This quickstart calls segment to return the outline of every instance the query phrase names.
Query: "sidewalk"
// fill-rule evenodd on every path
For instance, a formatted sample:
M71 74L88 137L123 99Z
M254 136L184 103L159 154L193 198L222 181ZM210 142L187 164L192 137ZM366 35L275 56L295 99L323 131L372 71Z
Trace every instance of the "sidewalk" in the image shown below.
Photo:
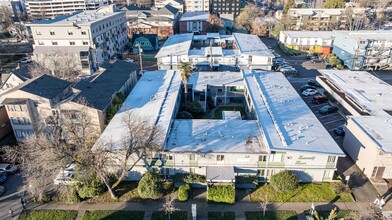
M156 201L144 201L142 202L123 202L101 203L91 203L83 202L79 204L71 205L60 203L55 203L37 204L39 203L30 204L28 208L31 209L43 210L48 209L75 210L79 210L79 216L87 210L122 210L145 211L145 219L150 219L153 211L158 211L162 206L162 202ZM187 211L190 215L191 211L191 204L197 204L197 215L198 219L207 219L208 212L235 212L237 219L245 219L245 212L252 211L261 211L259 203L253 203L241 201L236 203L235 205L226 205L208 204L203 201L196 201L192 200L184 203L175 203L176 207L183 211ZM366 217L369 215L370 207L369 203L341 202L335 203L314 203L316 210L329 211L337 206L339 210L357 210L362 216ZM299 214L310 209L312 203L272 203L267 206L267 211L286 210L295 211Z

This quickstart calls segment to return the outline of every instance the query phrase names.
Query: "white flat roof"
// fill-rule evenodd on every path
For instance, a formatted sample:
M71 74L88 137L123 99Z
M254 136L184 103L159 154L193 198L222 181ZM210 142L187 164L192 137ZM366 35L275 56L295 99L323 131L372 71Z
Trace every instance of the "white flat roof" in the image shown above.
M291 8L288 10L293 11L295 11L300 14L307 15L318 15L315 13L322 13L330 15L338 15L342 14L345 10L344 8L338 9L327 9L315 8L299 9Z
M189 48L190 49L193 37L193 33L186 33L188 34L171 35L166 41L155 57L157 58L162 57L188 55Z
M377 116L390 116L384 110L392 111L392 86L378 78L369 73L365 71L336 70L335 70L320 70L318 71L330 81L334 83L341 90L348 95L372 115Z
M193 21L197 20L202 21L207 21L210 15L208 11L198 11L194 12L185 12L182 16L179 21Z
M222 111L222 119L225 120L242 120L240 111Z
M363 30L365 31L335 31L336 34L342 34L342 35L350 37L357 40L366 40L370 39L375 40L389 40L389 42L392 38L392 30L373 30L369 31Z
M268 48L260 39L257 35L244 34L238 33L234 33L233 35L236 41L237 45L239 49L242 54L254 55L258 55L271 57L273 58L274 56L270 50Z
M189 152L212 153L256 153L260 154L269 152L268 147L262 142L260 130L256 120L215 120L197 119L195 120L175 120L169 138L166 150L173 152Z
M291 85L282 73L275 72L242 70L246 86L248 91L265 140L270 147L271 151L275 150L280 151L297 151L343 155L345 155L340 148L306 104L297 92Z
M332 31L282 31L281 30L280 35L287 35L292 38L319 38L327 40L331 39L335 37L335 33Z
M392 117L385 117L363 116L358 116L356 117L349 117L353 120L352 121L356 123L362 130L364 132L385 152L387 153L391 153L392 151Z
M169 70L167 71L159 71L145 72L131 92L128 96L120 109L109 123L104 131L101 135L94 147L105 146L109 144L112 149L121 149L125 139L128 137L126 124L124 122L124 117L126 117L128 113L135 112L137 117L140 117L148 123L154 123L163 134L161 139L156 141L157 144L163 145L171 123L179 94L179 91L181 83L181 76L175 71Z
M242 86L244 85L243 78L242 74L239 72L196 72L191 75L191 76L188 81L188 84L193 86L193 90L196 91L203 91L206 89L206 85L219 86L227 85L234 86Z

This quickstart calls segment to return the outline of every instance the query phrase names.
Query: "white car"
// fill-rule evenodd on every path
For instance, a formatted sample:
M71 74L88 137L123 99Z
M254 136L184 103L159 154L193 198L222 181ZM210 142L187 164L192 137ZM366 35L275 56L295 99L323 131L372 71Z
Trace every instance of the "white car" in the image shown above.
M302 94L302 95L307 96L314 95L318 93L318 91L314 89L307 89L303 91Z
M127 58L123 60L126 62L134 62L134 60L130 58Z
M32 62L31 58L23 58L20 62L20 63L25 64L23 63L28 63Z
M8 174L13 174L18 171L19 167L17 165L13 165L6 163L1 163L0 166L0 171L3 172L7 173Z
M54 181L54 184L57 185L69 185L73 183L75 183L77 182L73 180L74 174L73 172L65 173L65 172L63 173L59 173L59 174Z

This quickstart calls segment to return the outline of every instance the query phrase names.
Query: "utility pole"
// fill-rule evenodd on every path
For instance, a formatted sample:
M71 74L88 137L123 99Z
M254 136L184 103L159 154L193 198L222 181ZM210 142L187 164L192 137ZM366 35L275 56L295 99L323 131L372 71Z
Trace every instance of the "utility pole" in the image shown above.
M137 44L138 48L139 55L140 65L141 71L140 72L142 76L143 74L143 70L142 55L142 49L140 47L140 43Z
M212 46L212 39L210 42L210 59L211 67L211 71L213 71L213 61Z

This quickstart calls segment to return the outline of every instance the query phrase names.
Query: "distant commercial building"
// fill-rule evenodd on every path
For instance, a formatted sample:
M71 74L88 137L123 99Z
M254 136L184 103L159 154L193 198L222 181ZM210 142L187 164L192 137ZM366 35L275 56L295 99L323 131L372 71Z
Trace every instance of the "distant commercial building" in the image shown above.
M212 0L211 3L211 10L213 13L217 13L222 18L228 19L229 20L234 21L236 17L240 14L241 10L241 1L239 0L228 0L224 1L220 0Z
M113 63L106 63L101 67L101 71L89 78L81 81L74 85L72 83L47 75L43 75L24 82L18 86L2 94L2 103L5 107L17 141L21 141L28 136L34 134L40 129L53 123L65 113L73 112L75 115L79 112L85 111L90 118L92 127L99 133L103 131L105 127L105 120L106 110L111 106L112 100L117 93L124 93L126 96L137 82L137 65L119 60Z
M63 15L68 15L74 12L78 11L91 10L95 10L101 7L108 5L108 0L26 0L25 5L26 3L26 8L28 16L34 19L52 18Z
M187 33L193 33L206 34L206 24L210 14L208 11L199 11L195 12L187 12L182 15L179 21L179 32L180 34Z
M46 65L54 65L51 61L51 57L65 56L74 58L75 65L79 66L83 73L88 75L96 71L103 62L108 61L122 54L126 49L128 43L126 22L125 11L116 11L114 4L92 11L75 12L73 15L61 16L51 20L43 20L34 22L29 24L34 40L32 59L38 62L45 62Z
M237 69L258 69L271 70L274 55L260 39L258 36L254 35L235 33L232 35L220 35L217 33L210 33L206 35L195 35L192 33L187 34L173 35L167 40L159 51L156 56L159 69L177 69L180 62L189 62L195 67L201 70L216 70L220 71Z
M368 178L385 179L392 179L392 112L392 86L369 73L364 71L332 70L320 70L321 76L317 76L317 80L332 97L343 107L343 111L348 115L347 123L344 129L345 133L343 147L348 154Z
M182 0L154 0L154 6L158 8L162 8L166 6L167 5L171 5L173 7L178 9L179 11L179 12L183 13L185 8L184 1Z
M331 31L281 31L279 37L279 41L286 47L292 49L311 53L326 54L330 54L332 50L334 38L335 38L335 33Z
M238 100L242 99L245 113L233 112L225 112L221 119L185 119L177 120L176 116L180 106L182 86L180 72L175 70L146 72L127 98L125 103L108 125L93 148L110 149L115 155L122 152L124 143L129 134L123 123L123 117L131 113L143 118L144 122L160 128L160 136L154 141L160 148L150 154L147 160L136 161L136 165L128 174L127 179L140 179L144 172L158 170L162 176L171 177L178 173L193 173L205 175L208 182L229 182L234 183L237 175L253 175L261 182L268 182L271 176L283 170L292 170L301 182L322 181L331 181L335 171L338 158L345 155L303 100L282 73L256 70L243 70L239 72L198 72L188 85L189 95L196 96L220 100L219 105L226 105L235 100L226 95L237 93ZM243 115L248 120L241 120ZM114 171L120 167L113 167Z
M206 11L210 11L210 0L185 0L185 11L188 12Z
M26 14L25 2L22 0L0 0L0 7L4 6L5 7L11 12L11 15L13 19L17 21L18 20L20 16L22 16Z
M343 9L314 9L310 8L306 9L298 9L290 8L287 13L287 15L289 22L289 30L298 30L321 31L328 31L341 29L345 30L347 19Z
M336 31L333 49L333 53L351 70L360 70L373 69L375 70L388 68L392 66L392 30L377 30L372 31Z

